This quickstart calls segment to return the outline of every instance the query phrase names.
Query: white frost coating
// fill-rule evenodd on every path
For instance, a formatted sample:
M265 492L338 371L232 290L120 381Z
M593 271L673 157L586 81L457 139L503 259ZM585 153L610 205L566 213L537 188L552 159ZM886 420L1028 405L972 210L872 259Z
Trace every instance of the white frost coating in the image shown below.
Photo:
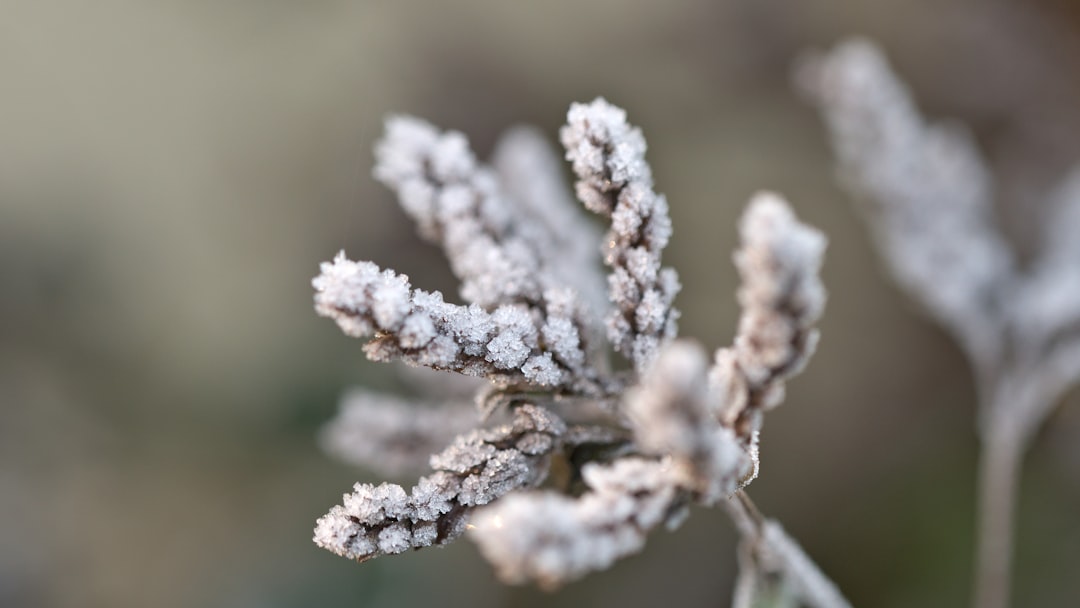
M1006 286L1015 266L1013 253L993 226L993 182L970 136L958 127L927 124L919 114L906 87L892 73L881 52L869 42L858 40L845 43L826 55L809 61L799 75L801 82L820 107L831 134L842 177L850 187L870 204L868 211L885 258L898 281L950 330L974 358L996 356L1002 348L991 297Z
M671 456L679 485L696 493L702 502L710 504L728 497L738 489L741 480L749 476L754 466L749 453L729 428L722 427L716 417L719 395L711 391L707 379L707 356L699 346L688 342L676 341L662 349L656 361L639 385L627 393L626 410L632 421L636 437L640 446L651 453Z
M528 359L522 367L522 371L526 379L531 383L542 386L557 386L562 382L563 378L562 372L557 365L553 361L550 353L545 353L538 356L534 356Z
M408 363L488 378L503 384L529 380L520 368L531 357L542 357L547 353L537 342L537 329L529 312L520 305L503 305L490 314L478 306L464 307L445 303L440 293L412 289L406 276L383 270L369 262L354 262L345 258L343 251L332 262L321 264L321 274L314 279L316 311L321 315L334 319L346 334L357 338L378 334L365 348L370 359L381 361L400 359ZM549 371L543 374L530 374L536 382L556 381L560 384L576 380L572 375Z
M742 311L734 347L740 368L752 386L761 386L776 376L785 377L799 371L816 343L817 332L809 328L820 318L825 302L825 292L818 276L827 240L820 232L798 222L787 203L774 193L760 193L752 199L740 223L741 246L734 258L742 282L737 295Z
M757 429L743 446L732 430L721 425L717 416L729 408L717 402L725 398L747 401L745 390L726 393L716 392L707 380L707 360L702 349L686 342L674 342L663 349L639 386L630 389L626 398L626 410L634 425L636 439L641 448L667 457L660 462L625 457L608 466L586 465L582 476L591 490L577 500L551 493L516 494L506 497L477 513L471 535L503 580L510 583L534 582L552 588L598 569L608 568L616 559L640 550L650 529L673 518L686 491L707 505L727 498L757 473ZM817 261L806 261L804 266L816 272L821 252L819 248ZM819 310L799 319L816 320ZM789 251L801 251L800 246L792 246Z
M448 542L463 533L469 508L486 504L513 490L534 485L546 476L548 454L557 447L565 426L560 419L544 409L523 404L516 409L512 423L486 430L475 430L460 436L445 450L431 457L431 465L437 472L422 478L409 494L400 485L384 483L379 486L357 483L352 493L344 495L342 504L334 507L316 523L313 539L316 544L341 556L362 561L384 554L400 553L404 550Z
M642 549L649 530L667 521L677 497L677 492L665 463L626 457L610 465L587 464L582 473L590 491L576 499L548 492L522 493L511 495L477 512L469 533L484 555L494 566L500 578L509 583L533 582L551 588L580 577L592 571L605 569L618 559Z
M682 485L708 504L727 497L757 476L758 464L758 438L764 410L778 405L783 398L784 380L799 372L815 347L817 334L813 326L822 314L826 295L818 277L827 241L821 233L799 222L785 201L773 193L760 193L752 199L740 223L741 245L733 257L742 281L737 296L743 310L733 348L718 350L713 368L707 371L706 355L692 344L675 342L662 349L652 368L627 395L627 411L633 422L638 443L649 452L671 456Z
M442 246L454 272L462 281L461 294L464 299L489 311L501 306L522 305L535 313L537 331L549 320L572 326L564 331L552 360L568 369L557 374L545 374L546 379L558 375L561 382L589 383L596 374L587 361L587 340L599 333L573 288L596 289L587 285L591 261L579 251L595 241L584 223L556 199L547 204L557 210L550 214L537 197L549 193L548 174L507 186L493 170L477 162L464 136L454 131L442 132L422 120L409 117L393 117L387 121L385 137L377 144L375 176L398 194L402 207L417 222L421 236ZM518 345L499 342L497 358L507 357L506 365L517 368L529 355ZM505 192L519 195L518 201L507 196Z
M541 333L547 348L561 364L577 375L584 375L589 373L586 353L583 347L586 340L581 331L587 331L580 321L580 310L576 294L569 288L550 288L544 292L544 300L546 307L546 316Z
M666 198L653 191L651 170L645 159L646 143L641 131L627 124L625 111L599 98L588 104L573 104L568 112L567 124L559 134L577 179L575 190L578 197L590 211L610 218L611 226L604 242L604 263L612 269L608 279L609 297L615 309L608 318L608 336L615 349L631 360L639 373L646 369L655 357L660 346L675 335L678 311L673 308L673 300L680 287L674 269L661 267L661 254L672 233Z
M752 463L752 472L742 480L743 486L756 477L758 468L757 443L764 412L783 401L786 380L800 371L814 351L818 335L814 326L823 312L826 296L819 274L827 241L820 232L799 222L786 202L776 194L760 193L751 200L739 224L741 243L733 257L741 280L738 296L742 311L733 347L718 349L708 379L717 418L738 437Z
M475 426L478 418L474 404L467 400L437 404L418 404L394 396L375 393L362 389L352 389L342 397L338 414L320 430L320 443L324 451L346 463L363 467L389 477L394 477L425 470L431 454L449 445L456 435L467 431Z
M370 358L453 371L495 382L476 396L485 416L513 412L510 424L461 432L427 461L433 471L408 491L401 486L360 484L316 524L315 542L331 551L360 561L452 540L464 532L475 508L474 538L505 580L554 586L609 565L644 546L647 533L659 524L676 525L692 502L713 506L757 475L757 439L764 410L782 401L784 380L797 371L812 351L825 294L817 278L825 238L800 223L776 195L761 195L752 202L740 227L743 243L736 255L743 315L734 347L719 350L711 370L701 348L673 341L678 313L671 304L680 287L674 271L661 265L661 253L672 234L666 199L654 192L643 137L619 108L601 100L571 106L561 137L577 178L576 192L587 208L611 220L603 245L610 313L607 322L609 344L633 362L633 371L611 373L597 344L603 339L577 294L601 291L594 261L595 233L569 205L550 154L536 134L515 130L503 140L495 157L499 175L476 161L464 137L411 118L392 118L377 151L376 176L394 190L424 237L442 246L461 282L467 307L446 303L440 293L413 289L405 276L339 255L314 281L317 313L335 320L349 336L373 337L364 348ZM417 451L466 426L439 422L440 413L402 406L392 412L387 398L361 393L324 434L329 448L352 460L400 468L415 464ZM577 498L552 492L512 493L542 483L553 453L564 453L572 479L578 472L589 490ZM559 404L575 423L571 426L537 403Z
M376 145L375 177L397 192L402 207L416 221L422 237L442 245L454 272L462 281L461 293L466 300L486 308L522 299L538 300L542 289L537 277L542 259L530 244L522 239L518 223L513 222L508 202L500 191L497 178L490 170L477 162L463 134L454 131L442 132L427 122L409 116L396 116L387 120L385 136Z

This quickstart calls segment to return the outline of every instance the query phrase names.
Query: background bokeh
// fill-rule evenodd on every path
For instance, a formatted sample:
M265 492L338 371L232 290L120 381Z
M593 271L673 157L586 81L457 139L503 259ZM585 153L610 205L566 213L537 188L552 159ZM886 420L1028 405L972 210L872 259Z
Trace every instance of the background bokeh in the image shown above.
M698 510L679 531L654 533L645 552L555 594L501 586L469 542L355 565L316 548L310 541L312 523L363 473L336 463L318 451L314 434L349 385L407 389L388 369L365 362L359 345L312 312L310 278L338 250L403 271L419 286L455 292L446 264L433 247L420 242L390 194L371 179L372 145L388 112L409 112L466 132L483 156L503 128L521 122L537 124L554 137L570 102L602 95L625 108L647 136L657 186L671 201L676 236L665 258L682 274L682 333L715 348L731 339L735 320L734 219L755 189L777 189L832 239L824 275L831 296L818 355L765 426L762 475L750 491L764 511L782 521L858 606L958 606L967 602L973 541L974 393L961 353L884 278L862 225L835 181L822 126L790 86L790 70L799 53L857 33L879 40L930 116L959 118L972 126L999 178L1001 219L1014 241L1030 252L1033 212L1041 196L1080 154L1080 11L1076 2L1060 1L859 0L618 2L609 0L411 2L203 0L7 1L0 3L0 606L622 606L726 606L734 572L734 533L722 512ZM1026 463L1018 530L1017 606L1064 606L1080 596L1080 404L1075 390L1044 429Z

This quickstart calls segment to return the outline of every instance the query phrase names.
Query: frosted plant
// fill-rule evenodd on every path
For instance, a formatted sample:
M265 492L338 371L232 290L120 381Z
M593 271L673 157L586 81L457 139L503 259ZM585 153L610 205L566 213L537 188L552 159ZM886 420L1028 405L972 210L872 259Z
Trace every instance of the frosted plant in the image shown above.
M1080 379L1080 216L1080 166L1066 179L1053 197L1043 220L1043 248L1027 268L1020 267L1015 253L993 223L994 183L970 136L958 126L927 123L918 112L907 89L890 70L880 51L867 41L845 42L828 54L809 58L799 73L801 84L820 108L832 137L842 180L860 199L885 261L902 287L950 332L970 359L980 398L978 429L982 444L980 471L980 524L975 606L994 608L1008 604L1013 510L1023 452L1037 429L1066 390Z
M595 247L601 240L566 194L552 153L534 130L511 130L498 145L493 169L476 161L461 133L443 132L415 118L393 117L377 149L375 175L394 190L424 237L443 247L467 304L448 304L440 293L415 289L405 276L339 255L314 279L316 312L334 320L347 335L369 339L364 350L373 361L397 361L489 380L475 396L485 422L467 431L478 419L452 400L442 411L367 392L353 392L322 436L328 450L346 460L401 472L416 463L416 448L446 445L428 460L433 471L413 486L359 484L316 523L314 542L336 554L360 560L451 541L467 531L504 581L554 587L602 568L642 548L651 529L679 524L689 504L725 505L744 538L739 607L754 601L755 581L779 577L806 605L828 607L848 605L780 526L760 516L742 489L758 475L758 437L764 412L782 402L786 379L799 372L814 349L825 297L818 275L826 243L822 234L798 221L784 200L768 192L753 197L740 224L741 245L734 258L742 283L737 295L743 311L734 344L710 357L693 341L675 340L677 312L672 303L680 285L673 270L662 265L661 254L672 233L666 200L654 191L642 134L626 122L625 111L599 99L571 106L561 138L577 178L577 195L588 209L611 220L602 258L609 269L606 300ZM551 462L563 459L571 473L560 480L548 478ZM630 368L612 371L608 349L623 354Z

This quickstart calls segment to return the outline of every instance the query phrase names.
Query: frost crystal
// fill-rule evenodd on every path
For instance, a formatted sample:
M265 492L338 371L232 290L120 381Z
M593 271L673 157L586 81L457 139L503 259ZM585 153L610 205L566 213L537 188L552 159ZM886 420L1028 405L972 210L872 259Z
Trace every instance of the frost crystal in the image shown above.
M825 292L818 276L827 240L820 232L799 222L783 199L773 193L761 193L751 201L740 223L741 246L733 257L741 279L738 298L742 311L734 344L731 348L718 350L710 377L713 391L728 398L720 404L721 417L754 453L755 468L757 435L761 427L761 413L783 401L785 380L801 371L817 344L818 333L814 326L824 310Z
M510 218L508 206L498 189L498 183L491 171L477 163L464 136L456 132L442 133L428 123L409 117L394 117L387 121L385 138L377 144L375 176L398 193L403 208L417 223L421 235L443 246L457 276L462 279L462 295L468 301L487 307L521 299L539 299L540 289L535 277L540 263L528 243L523 242Z
M533 375L553 386L572 379L580 384L592 381L595 375L587 363L590 316L574 289L584 289L590 297L595 290L595 262L582 251L582 238L589 242L589 229L565 230L561 227L579 225L576 210L560 202L558 191L550 182L550 164L534 141L520 142L520 135L501 146L501 168L514 182L501 182L498 173L476 161L463 134L451 131L444 133L424 121L409 117L394 117L387 122L386 136L377 144L375 176L397 192L403 208L415 220L423 237L442 246L455 274L462 280L461 296L486 310L511 304L525 307L537 317L536 330L551 320L569 326L552 359L568 369L569 373ZM529 352L518 344L506 343L507 336L495 346L501 350L495 357L507 357L511 367L519 368ZM537 166L544 174L529 178L519 175L524 166ZM538 199L551 195L551 200Z
M341 253L330 263L322 263L320 275L314 279L316 311L321 315L334 319L346 334L355 337L375 336L365 348L369 358L379 361L403 360L408 363L488 378L503 385L528 382L521 367L530 358L551 354L537 342L537 329L529 312L519 305L506 304L490 313L475 305L467 307L445 303L440 293L414 290L406 277L389 270L381 270L371 262L352 262ZM580 379L554 371L535 377L542 386L557 387Z
M396 484L356 484L352 493L344 495L342 504L334 507L316 523L314 538L316 544L342 556L363 561L381 554L399 553L407 549L448 542L463 533L468 508L488 503L513 490L540 482L546 473L546 457L558 444L559 437L565 429L562 422L541 408L525 405L516 408L513 422L493 429L472 431L460 436L445 451L430 457L435 473L421 479L409 494ZM547 442L536 441L541 435Z
M350 462L401 471L415 465L420 447L442 447L427 462L433 470L409 491L395 484L360 484L316 524L315 543L357 561L450 541L467 529L504 580L557 586L641 549L650 530L661 524L675 525L690 503L721 504L752 479L757 469L757 438L763 411L782 400L784 380L798 371L812 351L825 294L817 278L825 238L800 223L777 195L756 196L741 224L742 246L736 254L743 314L735 344L718 352L711 370L704 350L689 342L674 342L678 313L672 305L679 286L675 271L662 266L660 253L672 235L666 200L654 191L642 133L627 124L624 111L599 99L571 106L561 137L577 178L576 192L586 208L611 220L603 248L608 294L595 264L597 233L568 202L552 155L535 131L513 130L500 141L492 170L475 160L464 137L407 117L392 118L377 149L376 177L393 189L423 237L443 247L468 305L445 303L441 294L413 288L405 276L339 255L314 279L316 312L335 321L348 336L371 338L364 350L373 361L394 360L490 380L475 398L484 416L512 416L510 423L468 430L448 416L470 419L452 399L445 409L402 405L396 414L388 411L393 399L356 392L323 435L327 448ZM559 459L567 486L520 493L545 481L552 459ZM611 372L606 346L629 358L634 369ZM598 319L606 312L607 341Z
M608 336L616 350L632 360L638 373L644 371L655 357L660 344L676 335L678 312L672 304L680 287L675 269L661 267L661 252L670 239L672 231L666 198L653 191L651 170L645 159L646 144L640 130L627 124L625 111L600 98L589 104L573 104L568 114L568 124L562 129L560 136L577 179L576 193L588 210L609 217L612 225L605 239L604 261L612 270L609 280L610 297L615 309L608 318Z

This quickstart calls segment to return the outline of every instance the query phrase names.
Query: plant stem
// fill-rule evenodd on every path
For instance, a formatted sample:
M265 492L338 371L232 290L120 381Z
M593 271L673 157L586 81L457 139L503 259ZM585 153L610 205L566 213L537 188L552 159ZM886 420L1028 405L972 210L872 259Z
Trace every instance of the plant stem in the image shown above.
M736 606L748 604L753 595L752 585L766 574L780 575L807 607L814 608L852 608L836 586L777 522L764 518L744 491L739 490L736 495L724 502L742 537L746 551L740 555L740 572L735 596ZM753 568L755 572L747 572L745 568Z
M1009 604L1011 589L1011 567L1013 547L1015 505L1020 478L1020 470L1023 453L1023 442L1013 433L1001 428L1006 425L994 424L982 443L979 466L978 508L979 516L977 539L977 560L973 607L978 608L1006 608Z

